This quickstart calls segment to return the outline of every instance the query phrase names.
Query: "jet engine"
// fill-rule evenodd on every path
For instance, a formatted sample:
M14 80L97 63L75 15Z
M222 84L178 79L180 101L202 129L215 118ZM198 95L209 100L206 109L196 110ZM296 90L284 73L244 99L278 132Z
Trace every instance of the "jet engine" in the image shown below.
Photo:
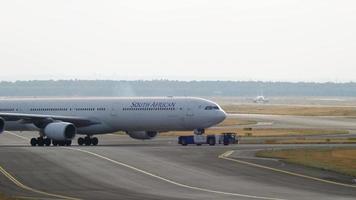
M0 118L0 134L4 132L5 126L5 120L2 118Z
M51 122L53 123L49 123L44 129L44 134L49 138L53 140L62 141L66 140L70 140L74 138L77 132L77 130L75 126L73 124L65 122Z
M134 139L138 139L145 140L152 139L158 135L158 132L152 131L133 131L131 132L127 132L127 133L130 137Z

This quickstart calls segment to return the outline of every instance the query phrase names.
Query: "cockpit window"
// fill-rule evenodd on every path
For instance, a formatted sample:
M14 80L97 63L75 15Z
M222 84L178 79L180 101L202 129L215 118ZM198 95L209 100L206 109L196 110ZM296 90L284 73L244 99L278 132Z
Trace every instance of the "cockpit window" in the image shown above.
M219 110L219 107L217 106L207 106L206 105L205 110Z

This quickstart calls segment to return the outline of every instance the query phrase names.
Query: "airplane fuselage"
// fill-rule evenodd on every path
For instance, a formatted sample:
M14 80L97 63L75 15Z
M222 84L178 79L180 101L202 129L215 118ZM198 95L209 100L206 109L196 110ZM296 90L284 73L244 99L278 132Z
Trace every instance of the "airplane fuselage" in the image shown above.
M16 99L6 99L0 100L0 113L19 113L33 115L64 116L78 117L85 118L91 121L96 122L91 125L77 128L77 133L89 135L110 133L118 131L155 131L159 132L172 131L185 131L199 129L204 129L215 125L224 120L226 116L224 111L215 103L201 98L183 97L161 97L157 98L71 98L67 99L61 98L52 99L40 98ZM14 121L9 121L5 123L5 130L16 131L41 130L35 123L27 123L25 119Z

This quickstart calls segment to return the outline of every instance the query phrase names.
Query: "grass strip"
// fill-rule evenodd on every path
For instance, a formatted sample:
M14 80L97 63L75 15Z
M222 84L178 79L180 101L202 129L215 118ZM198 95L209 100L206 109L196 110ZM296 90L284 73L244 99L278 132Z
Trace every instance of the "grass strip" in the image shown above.
M293 149L266 151L260 151L255 155L259 157L272 158L276 158L281 159L287 162L321 169L326 170L333 171L344 174L356 177L356 148L333 148L329 149Z
M247 105L241 104L237 105L231 104L225 104L227 105L222 105L223 109L228 113L251 114L261 114L284 115L308 116L347 116L352 117L356 116L356 107L341 107L319 106L306 106L284 105Z

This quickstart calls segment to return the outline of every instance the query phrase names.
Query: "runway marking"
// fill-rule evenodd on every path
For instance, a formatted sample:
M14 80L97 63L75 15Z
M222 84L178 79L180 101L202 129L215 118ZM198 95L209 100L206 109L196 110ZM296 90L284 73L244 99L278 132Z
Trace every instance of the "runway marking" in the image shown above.
M325 183L341 186L353 188L356 188L356 185L345 184L318 178L306 175L296 173L279 169L262 165L257 164L249 162L231 158L228 157L235 151L227 151L219 156L220 159L223 159L239 163L239 164L243 164L255 167L269 170L273 171L290 175L304 178Z
M213 190L191 186L180 183L174 181L154 174L135 167L115 160L106 157L86 150L74 148L66 147L61 147L66 149L73 150L88 154L102 159L110 162L130 169L135 171L149 176L174 185L184 188L211 193L223 195L233 196L240 197L256 199L271 200L285 200L285 199L257 196L250 195L235 193L225 192Z
M48 200L48 198L38 197L32 197L20 196L16 196L13 198L17 199L32 200ZM53 198L52 200L54 200Z
M9 131L4 131L9 134L17 137L23 139L27 141L28 140L30 139L23 136L13 133Z
M257 160L266 160L279 162L279 159L271 158L254 157L252 156L240 156L239 154L238 158ZM256 152L261 150L265 150L263 149L254 149L250 150L239 150L238 153L245 152ZM230 155L225 155L225 157L229 157L233 152L232 151Z
M72 200L79 200L81 199L69 197L61 195L54 194L46 192L45 192L35 189L32 188L23 184L14 177L9 173L2 167L0 165L0 172L12 182L19 187L25 190L26 190L39 194L47 196L54 197L61 199Z
M223 155L227 157L231 155L234 151L228 151L223 154Z

